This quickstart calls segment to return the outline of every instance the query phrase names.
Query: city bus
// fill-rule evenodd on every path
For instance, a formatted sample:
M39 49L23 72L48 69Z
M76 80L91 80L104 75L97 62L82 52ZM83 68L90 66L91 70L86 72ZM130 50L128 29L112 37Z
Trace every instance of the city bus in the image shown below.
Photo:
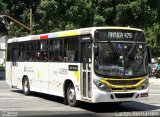
M64 31L56 32L49 33L9 39L7 49L6 72L6 81L9 86L18 88L23 90L24 94L28 95L32 92L38 92L57 96L63 98L65 103L71 106L77 106L78 102L83 101L91 103L101 103L108 102L119 103L129 101L135 101L141 99L147 99L148 95L149 80L148 69L148 64L150 60L148 48L147 44L146 44L144 32L140 29L127 27L92 27L86 28Z

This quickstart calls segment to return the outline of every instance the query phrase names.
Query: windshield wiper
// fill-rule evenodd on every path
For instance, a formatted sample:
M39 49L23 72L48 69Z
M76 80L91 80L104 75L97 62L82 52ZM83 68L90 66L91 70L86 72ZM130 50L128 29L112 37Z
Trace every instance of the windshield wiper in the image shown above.
M130 56L134 49L136 45L136 41L132 46L127 55L128 56Z
M120 52L116 51L115 47L113 45L110 41L107 42L111 45L110 46L114 53L118 55L119 53Z
M130 56L134 49L137 43L137 40L141 37L143 36L141 34L137 39L137 37L139 33L136 33L134 39L135 42L133 44L127 55L128 56Z

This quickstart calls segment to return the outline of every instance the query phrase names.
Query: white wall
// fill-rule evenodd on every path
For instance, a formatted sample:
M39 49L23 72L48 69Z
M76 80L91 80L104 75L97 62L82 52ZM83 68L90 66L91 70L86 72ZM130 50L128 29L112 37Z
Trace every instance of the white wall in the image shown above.
M6 57L5 53L6 47L6 43L7 41L6 36L4 36L0 38L0 64L4 64L5 60L5 55Z

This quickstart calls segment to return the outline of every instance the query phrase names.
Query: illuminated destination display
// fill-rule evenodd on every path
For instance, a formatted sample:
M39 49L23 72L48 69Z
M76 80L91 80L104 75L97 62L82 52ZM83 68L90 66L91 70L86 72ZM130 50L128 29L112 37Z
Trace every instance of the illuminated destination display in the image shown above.
M141 31L125 30L96 30L95 33L95 40L98 41L136 41L145 42L144 35L145 34Z
M110 38L129 38L129 39L133 38L133 34L131 33L117 32L108 32L107 36L108 35L107 37Z

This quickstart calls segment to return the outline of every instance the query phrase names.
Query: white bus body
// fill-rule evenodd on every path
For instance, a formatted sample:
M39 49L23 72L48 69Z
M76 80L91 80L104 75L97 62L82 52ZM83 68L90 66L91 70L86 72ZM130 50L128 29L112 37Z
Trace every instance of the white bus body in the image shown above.
M105 66L99 66L97 71L95 68L95 49L97 45L94 43L96 42L94 34L97 29L104 30L102 29L109 30L113 30L140 31L142 31L138 29L118 27L94 27L90 28L74 30L51 33L39 35L33 35L25 37L19 38L10 39L7 44L17 44L20 42L26 43L33 40L38 41L49 40L52 38L60 38L60 39L64 38L77 37L80 41L78 42L79 46L79 50L78 57L79 55L79 60L75 62L67 62L51 61L47 59L47 61L21 61L18 59L15 60L9 57L12 52L14 55L18 52L15 47L11 47L11 53L8 49L8 57L6 63L6 81L9 86L25 90L24 92L29 90L25 88L24 81L27 78L30 84L25 86L30 89L29 91L41 92L44 93L58 96L71 99L70 106L76 106L75 100L84 101L93 103L108 102L115 102L134 101L148 97L148 76L147 74L136 76L131 77L131 75L128 75L127 78L119 77L107 77L96 74L101 74L98 70L105 69L109 69ZM69 54L67 48L67 51L63 50L63 52L72 58L72 50ZM69 85L70 84L74 85L73 90L68 89ZM113 33L112 37L117 38L115 35L120 35L120 33L116 34ZM141 43L136 47L141 50ZM118 56L121 60L124 57L120 55ZM125 46L129 48L128 44L123 46L125 50ZM47 51L51 52L49 47ZM51 47L51 42L46 42L49 43ZM21 55L19 53L17 58ZM117 67L120 69L124 67ZM51 54L47 55L51 57ZM73 45L76 43L72 43ZM62 42L65 43L65 41ZM71 94L68 93L71 92Z

